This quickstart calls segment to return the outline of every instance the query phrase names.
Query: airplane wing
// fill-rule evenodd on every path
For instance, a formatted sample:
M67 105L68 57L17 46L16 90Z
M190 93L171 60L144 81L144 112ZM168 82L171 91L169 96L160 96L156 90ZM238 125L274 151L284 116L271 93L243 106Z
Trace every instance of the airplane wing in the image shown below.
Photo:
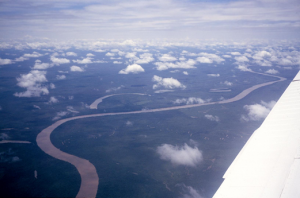
M230 166L223 177L224 181L212 198L295 198L300 197L300 70L278 101L262 124L253 134Z

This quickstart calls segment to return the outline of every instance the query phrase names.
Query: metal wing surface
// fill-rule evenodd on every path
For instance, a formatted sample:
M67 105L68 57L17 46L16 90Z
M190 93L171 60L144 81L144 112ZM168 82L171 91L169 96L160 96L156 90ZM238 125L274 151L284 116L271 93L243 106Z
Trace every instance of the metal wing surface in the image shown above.
M293 198L300 197L300 71L298 73L278 101L262 124L253 134L230 166L223 177L224 181L216 193L213 198Z

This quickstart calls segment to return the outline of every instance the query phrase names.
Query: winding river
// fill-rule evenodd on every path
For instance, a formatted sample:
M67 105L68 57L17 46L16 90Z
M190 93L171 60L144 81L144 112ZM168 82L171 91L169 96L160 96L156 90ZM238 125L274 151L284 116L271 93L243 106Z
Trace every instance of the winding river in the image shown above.
M105 116L124 115L133 114L148 113L165 111L183 109L196 107L217 104L222 104L234 102L242 99L255 90L268 85L286 80L285 78L256 72L250 71L250 72L267 76L276 77L280 80L278 80L269 82L256 85L246 89L234 97L226 100L215 102L204 103L170 107L153 109L136 111L127 112L109 113L105 113L85 115L68 118L59 120L50 126L41 131L36 138L37 144L44 152L53 157L60 160L68 162L75 166L79 173L81 178L81 183L79 191L76 197L96 197L97 191L98 190L99 178L95 166L87 160L64 152L55 147L52 143L50 137L51 133L59 126L69 121L74 120L85 118ZM113 94L98 99L93 103L90 106L91 109L97 109L97 105L105 98L115 95L122 95L120 94ZM137 94L140 95L146 95L144 94Z

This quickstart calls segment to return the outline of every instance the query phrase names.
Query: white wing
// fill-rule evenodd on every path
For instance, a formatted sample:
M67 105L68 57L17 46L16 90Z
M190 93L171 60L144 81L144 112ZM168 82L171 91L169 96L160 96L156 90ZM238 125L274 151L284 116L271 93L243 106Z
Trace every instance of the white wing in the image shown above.
M300 71L298 73L260 127L253 134L233 162L223 177L224 181L216 193L213 198L300 198Z

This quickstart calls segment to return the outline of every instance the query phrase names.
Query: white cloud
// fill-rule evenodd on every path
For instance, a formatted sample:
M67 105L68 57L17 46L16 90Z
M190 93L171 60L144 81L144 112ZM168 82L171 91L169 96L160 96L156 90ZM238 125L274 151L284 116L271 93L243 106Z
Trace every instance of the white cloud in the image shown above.
M86 71L84 69L78 66L71 66L70 69L70 71L75 72L81 72Z
M41 95L45 95L49 94L49 92L47 88L40 85L42 84L40 83L47 82L46 76L46 72L44 71L33 70L29 72L31 73L25 74L21 74L21 78L17 78L18 83L17 85L19 86L28 89L24 92L17 93L13 94L18 97L40 97Z
M127 121L126 124L126 126L132 126L133 124L133 122L129 121Z
M202 104L211 100L203 100L202 98L190 97L188 98L176 99L176 100L172 102L175 104L184 104L188 105L193 104Z
M160 58L159 56L159 60L165 62L171 61L175 61L178 60L174 57L168 54L163 54Z
M158 90L153 93L160 93L173 92L175 90Z
M213 63L213 61L206 57L198 57L197 60L198 62L203 63Z
M267 103L263 101L261 101L261 104L247 105L244 106L244 109L248 111L248 112L247 116L243 115L242 115L241 119L245 121L253 120L255 121L263 119L267 116L273 107L276 103L275 101L270 101L272 102Z
M186 71L183 71L184 76L185 75L189 75L190 74Z
M44 70L49 68L53 66L53 64L45 63L41 63L41 61L40 60L36 60L35 63L34 67L32 68L35 69L39 69Z
M247 67L248 66L242 65L238 65L237 69L241 70L242 71L253 71Z
M138 64L146 64L150 62L154 61L154 58L153 58L151 53L145 53L140 55L140 59L136 60L135 63Z
M231 58L231 56L229 55L223 55L224 58Z
M136 59L137 57L136 56L136 52L129 53L129 52L124 56L127 58L132 59Z
M131 73L135 74L146 71L139 65L137 64L131 64L133 65L128 65L124 70L123 68L120 72L119 70L119 74L127 74Z
M69 56L76 56L78 55L74 52L67 52L66 55Z
M51 96L48 102L49 104L58 103L59 102L58 99L52 96L52 98Z
M120 61L113 61L113 64L122 64L122 62Z
M63 64L70 63L70 60L69 60L65 58L56 58L55 56L51 56L51 58L50 58L53 63L59 65L59 64Z
M56 88L54 84L52 83L50 83L50 87L51 89L55 89Z
M163 87L167 89L181 88L184 89L187 87L183 85L178 81L178 80L171 77L172 78L164 78L154 75L152 79L152 81L156 82L158 84L153 85L153 89L156 89L160 87Z
M119 90L124 87L122 84L121 86L108 89L107 91L106 89L106 93L109 93L110 92Z
M266 60L255 60L254 62L259 65L262 66L272 66L272 63L270 61Z
M43 56L43 55L37 52L33 52L32 54L24 54L23 57L30 58L36 58L42 56Z
M175 68L182 69L190 69L195 68L196 61L192 60L194 59L189 59L188 61L174 62L176 63L166 62L157 62L153 64L156 65L156 69L160 71L170 69L170 68L175 69Z
M241 55L240 52L231 52L231 56L232 55L236 56Z
M207 74L207 76L212 77L219 77L221 75L219 74Z
M9 135L8 135L5 133L0 133L0 139L5 140L10 138Z
M232 86L234 84L232 82L226 81L222 84L229 86Z
M26 58L22 56L20 57L15 59L15 61L20 62L24 61L29 59L30 58Z
M207 114L206 113L205 118L206 118L211 121L214 121L219 122L220 120L218 116L215 116Z
M257 52L256 54L254 54L252 58L258 60L262 60L266 57L271 57L272 56L269 52L265 51L261 51Z
M77 60L79 59L76 60L73 60L74 63L83 64L88 64L93 63L92 59L94 58L88 57L81 60Z
M187 186L183 184L179 185L182 187L182 197L180 198L203 198L199 193L199 192L190 186Z
M90 57L94 56L94 54L90 53L89 53L85 56Z
M115 55L116 54L112 53L109 52L104 55L106 56L110 56L111 57Z
M180 57L179 60L181 61L185 61L187 59L184 57Z
M56 79L61 80L66 79L66 76L64 75L58 75L57 74Z
M203 63L211 63L215 62L220 63L226 60L224 60L224 59L219 56L215 54L203 53L199 53L198 55L202 57L198 57L197 60L198 62Z
M63 117L69 114L69 112L65 111L59 111L61 112L57 112L56 116L52 119L53 121L61 119L61 117Z
M79 111L76 111L73 106L68 106L66 107L69 112L75 113L79 113Z
M250 60L245 56L237 56L239 57L235 57L235 60L238 62L247 62Z
M1 59L0 57L0 65L12 64L13 63L12 60L8 59Z
M278 64L283 65L293 65L293 62L290 60L286 58L281 58L278 62Z
M37 109L42 109L37 105L33 105L33 107Z
M270 69L268 70L264 73L272 74L276 74L280 73L276 70L274 69Z
M197 147L192 148L186 144L185 145L181 147L168 144L163 144L157 148L157 152L162 160L170 161L172 164L177 165L191 166L194 167L200 163L203 160L202 153Z

